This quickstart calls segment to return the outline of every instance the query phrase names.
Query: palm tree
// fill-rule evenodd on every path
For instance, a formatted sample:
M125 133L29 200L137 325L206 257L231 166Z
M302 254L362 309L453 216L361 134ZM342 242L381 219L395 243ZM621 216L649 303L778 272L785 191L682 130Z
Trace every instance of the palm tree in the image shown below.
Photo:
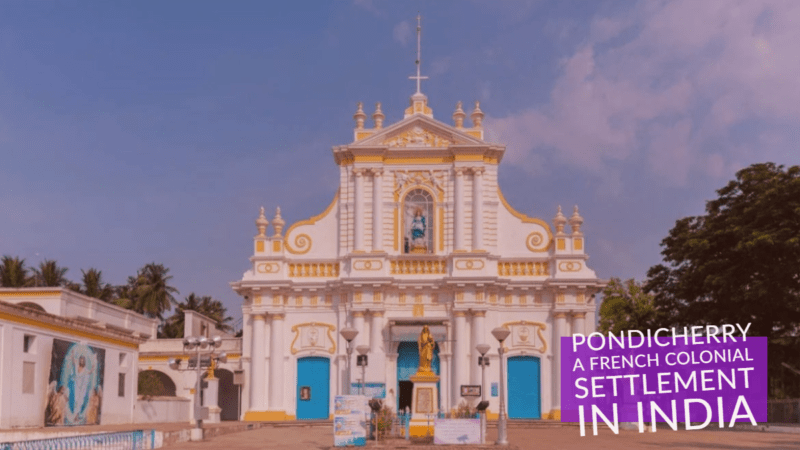
M176 303L173 293L178 293L178 290L167 283L173 278L168 275L169 270L161 264L150 263L144 266L138 273L135 282L135 286L133 304L135 311L153 318L158 318L163 320L163 313L171 308L172 304Z
M69 282L64 275L68 269L58 266L56 260L45 260L39 264L39 268L32 269L35 286L48 287L53 287L64 286Z
M31 286L33 281L28 275L28 268L25 267L25 260L18 257L12 257L5 254L0 261L0 285L4 287L15 288Z
M110 284L102 282L102 272L94 268L91 268L86 271L81 270L82 272L83 289L79 291L84 294L91 297L97 298L110 303L114 290Z
M180 338L184 337L185 320L185 316L184 312L187 310L199 311L201 300L197 297L195 293L191 293L185 300L177 305L174 314L167 319L162 326L162 336L165 338Z
M229 332L233 330L231 323L233 319L232 317L226 315L226 309L219 300L214 299L208 295L201 298L201 308L199 312L214 320L216 323L216 328L225 332Z

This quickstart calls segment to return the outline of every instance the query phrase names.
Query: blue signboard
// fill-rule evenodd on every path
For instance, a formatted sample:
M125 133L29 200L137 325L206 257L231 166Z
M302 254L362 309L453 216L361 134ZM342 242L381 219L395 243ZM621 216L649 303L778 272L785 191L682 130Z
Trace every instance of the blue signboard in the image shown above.
M351 383L351 391L352 395L357 395L362 394L368 398L386 398L386 387L384 383L371 383L369 382L364 385L364 389L365 390L361 391L362 383Z
M491 396L494 397L498 397L498 384L497 382L493 382L492 384L491 382Z

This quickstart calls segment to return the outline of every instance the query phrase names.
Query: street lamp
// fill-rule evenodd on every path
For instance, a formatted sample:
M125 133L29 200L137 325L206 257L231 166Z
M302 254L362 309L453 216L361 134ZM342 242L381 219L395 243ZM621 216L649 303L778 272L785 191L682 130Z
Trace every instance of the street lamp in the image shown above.
M479 364L482 368L481 373L481 404L483 404L485 400L485 370L489 363L488 359L485 355L490 350L490 346L486 344L480 344L476 346L476 348L480 354L479 360ZM486 410L484 409L481 413L481 443L485 445L486 425Z
M496 443L498 445L508 445L506 425L506 421L505 402L504 398L505 394L505 387L504 364L503 356L504 352L503 341L509 336L510 332L508 329L502 327L498 327L492 330L492 334L499 342L499 350L498 348L499 357L500 375L499 386L500 390L499 395L499 409L498 432L498 439Z
M200 404L200 391L202 387L201 350L208 350L210 367L214 367L218 363L223 363L227 362L227 356L225 351L214 357L213 352L222 345L222 338L217 336L210 340L204 337L188 337L183 339L183 346L185 351L189 351L196 350L196 358L195 363L196 379L194 397L194 411L195 427L191 433L191 439L197 441L202 440L203 434L202 421L207 412ZM188 371L193 370L187 361L187 368L180 369L181 359L170 358L168 362L170 369L178 371Z
M369 346L365 345L360 345L355 348L359 354L358 360L358 364L362 369L362 373L360 389L360 395L365 395L365 370L368 362L367 358L367 354L370 350Z
M349 395L351 391L351 371L350 367L351 363L352 351L351 343L355 338L358 335L359 331L351 327L347 327L340 331L341 336L347 341L347 360L346 364L347 378L347 395Z

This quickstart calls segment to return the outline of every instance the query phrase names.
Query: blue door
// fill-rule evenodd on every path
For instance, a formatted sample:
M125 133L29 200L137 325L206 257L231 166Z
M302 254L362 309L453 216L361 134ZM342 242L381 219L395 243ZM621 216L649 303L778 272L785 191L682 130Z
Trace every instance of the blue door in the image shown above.
M305 357L298 359L297 374L297 408L296 415L298 420L323 419L329 419L329 395L330 363L328 359L323 357Z
M536 357L526 356L509 357L507 361L508 381L508 414L509 418L528 419L541 419L540 400L540 391L541 387L540 374L540 359Z

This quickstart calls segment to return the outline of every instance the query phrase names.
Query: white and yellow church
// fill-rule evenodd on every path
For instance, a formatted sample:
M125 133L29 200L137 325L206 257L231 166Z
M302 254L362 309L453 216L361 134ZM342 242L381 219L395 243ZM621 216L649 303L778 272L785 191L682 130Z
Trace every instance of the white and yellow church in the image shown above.
M498 341L490 333L496 327L506 327L511 333L505 342L506 406L510 418L560 418L560 388L559 337L595 331L595 294L605 285L587 265L586 244L577 207L567 216L553 204L552 224L516 211L505 199L498 185L498 172L506 146L485 141L480 104L470 111L471 127L464 125L467 114L458 103L450 125L435 119L426 96L419 91L419 74L416 90L402 120L387 127L379 103L372 115L373 128L365 127L367 117L360 102L355 115L354 142L333 147L333 161L339 166L340 184L329 206L321 214L286 227L279 210L270 222L261 208L249 270L231 286L243 299L244 329L242 363L245 376L242 399L245 420L295 420L328 418L333 412L333 396L363 392L401 410L411 405L413 379L419 365L418 336L427 325L436 343L431 369L438 375L438 411L449 411L463 402L475 406L478 386L489 403L489 418L497 416L499 405ZM348 327L359 331L351 345L369 356L364 378L354 350L348 365L347 343L339 332ZM482 381L478 344L489 344L490 364Z

